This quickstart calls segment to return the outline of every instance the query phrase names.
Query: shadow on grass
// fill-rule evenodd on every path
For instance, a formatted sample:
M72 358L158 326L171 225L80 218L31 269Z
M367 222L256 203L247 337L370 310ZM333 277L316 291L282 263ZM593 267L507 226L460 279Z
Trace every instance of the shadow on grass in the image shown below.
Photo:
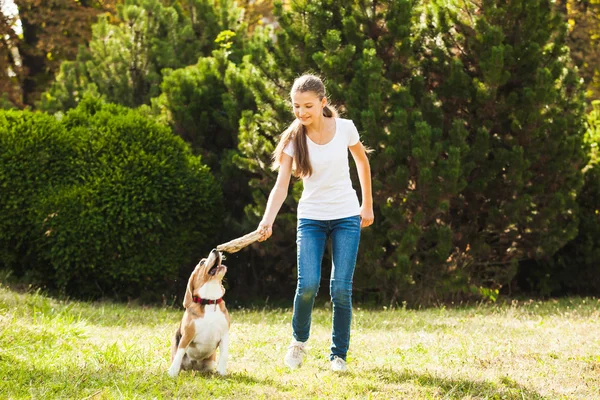
M424 388L437 389L438 393L446 398L462 398L466 397L485 398L520 399L543 399L544 397L538 393L519 384L508 377L501 378L500 382L478 381L458 378L452 379L437 376L430 373L422 373L412 370L404 370L400 371L389 368L376 368L371 370L364 371L378 381L390 384L403 384L410 383ZM366 374L361 372L360 377Z
M184 377L188 376L191 378L196 378L219 381L224 381L244 385L264 385L282 390L288 390L289 388L270 378L262 379L257 378L244 372L228 372L224 377L215 372L201 371L181 371L179 376Z

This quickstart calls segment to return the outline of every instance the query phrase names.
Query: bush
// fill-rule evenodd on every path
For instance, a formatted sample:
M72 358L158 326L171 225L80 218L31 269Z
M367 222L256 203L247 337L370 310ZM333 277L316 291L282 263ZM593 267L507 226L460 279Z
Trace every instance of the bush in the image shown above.
M32 220L37 200L52 191L60 185L74 184L77 180L73 173L78 168L75 155L81 151L77 148L82 144L76 138L66 132L65 127L54 118L45 114L35 114L28 111L0 111L0 265L21 275L38 267L37 255L33 250L32 243L37 230Z
M553 255L577 234L576 196L583 184L581 169L587 161L582 147L583 125L583 101L579 79L568 58L564 22L553 11L549 0L502 2L453 2L438 0L429 2L355 2L342 8L342 1L323 2L319 7L299 1L286 8L279 3L275 9L280 27L272 50L253 58L278 86L289 88L293 77L305 71L315 71L325 77L330 99L357 125L365 144L374 149L371 159L376 224L363 232L354 287L367 299L376 296L385 303L429 304L474 296L493 299L514 276L519 260ZM266 196L256 197L258 207L265 203ZM294 264L293 252L282 265ZM263 188L272 187L273 181L264 180Z
M247 26L243 21L243 9L230 0L217 1L211 0L199 0L182 2L153 0L125 0L117 9L117 15L113 17L103 15L92 27L92 38L88 45L80 48L76 60L63 62L54 82L42 96L38 106L42 110L50 112L65 111L77 105L86 92L98 93L109 101L131 107L149 104L151 98L159 95L164 69L176 69L195 63L199 58L222 46L218 41L220 32L227 30L233 34L230 51L235 58L240 59Z
M23 237L22 246L34 261L26 265L27 272L32 272L40 282L70 295L90 297L112 294L119 296L136 296L145 293L164 294L165 285L177 278L179 268L189 263L215 245L210 240L214 234L221 201L221 191L209 171L169 129L144 118L136 112L125 108L88 99L71 111L59 122L40 114L34 117L47 123L47 127L30 128L49 135L48 144L39 146L28 154L35 159L48 152L52 159L63 160L64 171L57 168L35 178L22 173L25 189L14 191L9 199L16 216L25 215L28 234ZM4 179L3 184L13 185L12 179ZM6 162L15 164L18 158L15 150L15 158ZM60 146L61 141L71 143L69 147ZM43 181L40 185L28 184L32 181ZM8 124L6 131L12 131L14 127ZM8 142L18 149L19 143Z
M536 263L532 262L523 264L519 276L520 285L525 289L534 291L544 295L578 294L583 295L600 295L600 141L600 101L594 101L592 111L588 114L586 140L590 150L590 162L584 169L584 186L577 199L579 210L578 214L579 220L578 235L563 248L553 257Z
M265 134L279 134L292 113L289 106L277 94L276 86L269 83L264 75L246 58L240 63L235 63L225 49L230 45L225 41L223 50L214 51L211 57L201 57L195 65L170 71L164 70L164 79L161 86L162 94L152 100L152 107L148 109L157 118L168 123L172 130L183 138L211 169L223 188L224 206L227 211L219 240L226 241L241 236L256 228L265 208L252 207L255 196L263 197L268 195L255 188L264 184L264 180L274 178L275 174L269 170L268 156L261 158L265 153L273 150L272 142L265 139ZM290 243L288 234L281 235L282 217L281 213L277 224L278 234L270 240L255 246L251 250L237 253L232 263L237 267L227 274L231 292L242 293L235 288L244 288L245 293L252 296L268 291L271 297L281 295L282 284L273 289L273 282L281 282L290 275L289 263L278 263L282 259L289 259L294 253L277 247L280 240ZM255 46L263 50L262 43L263 37L255 34ZM262 258L268 253L269 266L256 262L257 258ZM294 214L290 225L295 228L296 219ZM294 231L285 230L293 235Z

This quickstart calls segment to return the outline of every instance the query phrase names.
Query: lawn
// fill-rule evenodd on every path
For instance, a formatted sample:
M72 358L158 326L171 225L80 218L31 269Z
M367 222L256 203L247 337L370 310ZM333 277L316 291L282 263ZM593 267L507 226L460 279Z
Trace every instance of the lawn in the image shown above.
M301 369L291 372L281 363L290 337L291 309L230 308L232 318L230 356L227 377L183 371L176 380L168 377L170 337L182 314L180 309L106 303L91 303L55 300L35 292L22 294L0 286L0 398L146 399L150 398L321 399L363 398L368 399L539 399L600 399L600 299L578 298L543 301L516 301L506 304L416 310L404 309L366 309L355 305L348 373L338 374L329 371L327 359L330 337L331 311L323 306L315 309L309 355Z

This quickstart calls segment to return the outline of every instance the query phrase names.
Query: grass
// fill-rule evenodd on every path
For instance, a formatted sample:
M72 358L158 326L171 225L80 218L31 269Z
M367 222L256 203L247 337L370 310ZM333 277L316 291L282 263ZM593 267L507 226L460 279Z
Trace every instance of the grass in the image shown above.
M348 374L336 374L329 371L327 358L330 339L331 311L322 307L315 309L309 355L301 369L290 372L281 363L290 337L291 309L230 309L232 317L230 356L227 376L222 378L214 374L182 372L176 380L168 377L170 337L182 314L180 309L54 300L37 293L18 293L0 286L0 399L38 398L115 399L181 398L324 399L589 399L600 398L600 298L515 302L511 304L476 306L452 309L440 308L421 310L377 310L355 307Z

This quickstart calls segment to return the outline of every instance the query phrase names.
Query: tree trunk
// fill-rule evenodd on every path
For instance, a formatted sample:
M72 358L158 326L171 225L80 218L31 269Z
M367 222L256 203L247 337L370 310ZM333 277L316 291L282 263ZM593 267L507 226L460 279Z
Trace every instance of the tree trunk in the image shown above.
M39 36L41 29L39 25L32 23L29 17L29 12L34 12L34 7L25 5L26 1L15 1L19 8L19 12L23 31L23 38L18 45L18 50L21 58L22 68L22 100L25 105L33 106L39 95L39 81L44 79L44 75L46 71L46 58L44 53L38 48Z

